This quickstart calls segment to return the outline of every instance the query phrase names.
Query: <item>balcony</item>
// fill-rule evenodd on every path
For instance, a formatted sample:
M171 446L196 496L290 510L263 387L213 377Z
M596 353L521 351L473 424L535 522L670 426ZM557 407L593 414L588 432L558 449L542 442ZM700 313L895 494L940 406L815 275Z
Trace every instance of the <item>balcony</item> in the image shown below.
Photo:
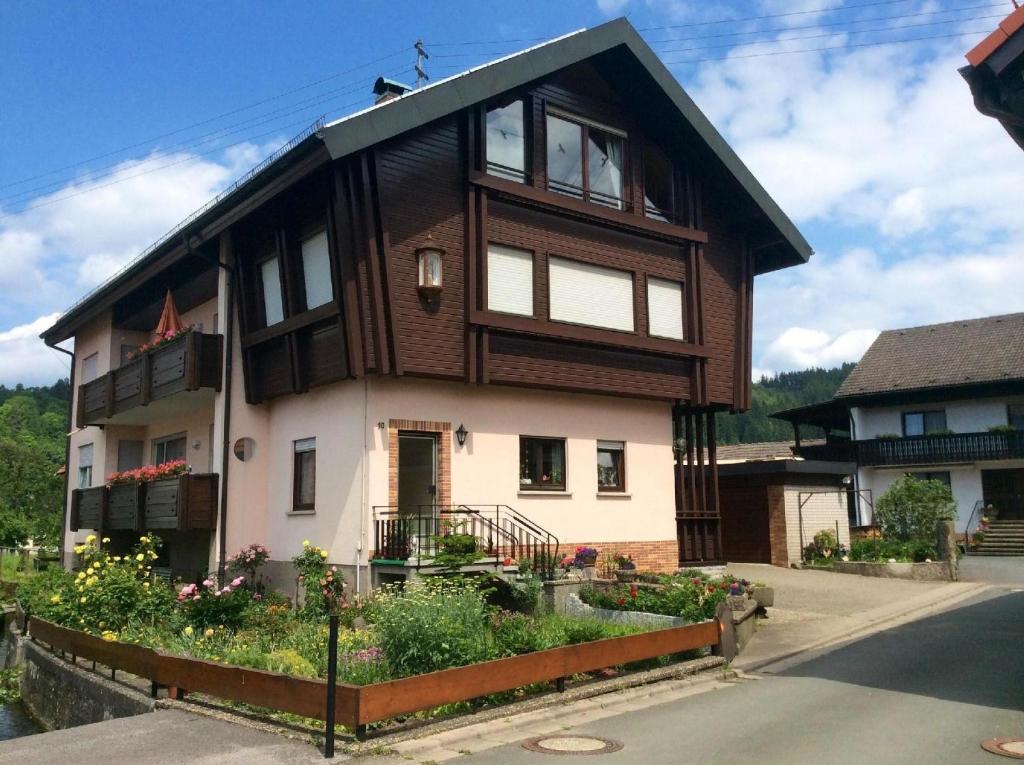
M1015 459L1024 458L1024 431L964 433L856 441L857 461L860 466L903 466L966 463L981 461Z
M216 528L219 478L217 474L186 474L156 481L128 483L77 489L72 492L70 512L70 530L90 529L103 533L110 531L211 530Z
M76 426L116 424L142 425L175 416L185 406L192 408L212 404L214 392L220 391L223 348L222 336L191 331L140 355L123 366L78 387Z

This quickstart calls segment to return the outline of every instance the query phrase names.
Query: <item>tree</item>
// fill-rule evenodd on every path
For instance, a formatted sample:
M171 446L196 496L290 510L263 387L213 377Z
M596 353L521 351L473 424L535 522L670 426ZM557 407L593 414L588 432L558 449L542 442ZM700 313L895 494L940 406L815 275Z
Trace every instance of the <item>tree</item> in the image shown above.
M895 482L876 502L874 510L874 519L886 538L902 541L934 541L938 521L955 519L957 515L957 506L949 486L938 480L922 480L906 475Z

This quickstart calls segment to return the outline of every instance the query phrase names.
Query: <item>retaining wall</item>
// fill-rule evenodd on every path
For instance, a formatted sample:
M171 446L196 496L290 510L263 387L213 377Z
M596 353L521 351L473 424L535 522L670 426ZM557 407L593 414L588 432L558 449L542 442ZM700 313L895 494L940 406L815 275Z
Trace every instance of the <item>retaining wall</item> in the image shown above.
M950 561L941 561L914 563L910 562L875 562L853 561L835 561L830 568L837 573L855 574L865 576L922 581L956 581L955 571ZM828 570L828 567L820 567L821 570Z

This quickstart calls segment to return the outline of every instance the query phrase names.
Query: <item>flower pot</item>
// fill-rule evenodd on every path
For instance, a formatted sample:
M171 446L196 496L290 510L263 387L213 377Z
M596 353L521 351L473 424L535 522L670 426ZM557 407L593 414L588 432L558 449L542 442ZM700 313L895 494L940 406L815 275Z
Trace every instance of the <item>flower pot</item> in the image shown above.
M619 569L615 571L615 578L620 582L634 582L638 580L640 574L634 569Z
M774 605L774 588L765 586L762 587L758 586L753 588L752 596L758 603L762 607L770 607Z
M596 566L598 556L596 554L594 555L580 556L578 559L583 566Z

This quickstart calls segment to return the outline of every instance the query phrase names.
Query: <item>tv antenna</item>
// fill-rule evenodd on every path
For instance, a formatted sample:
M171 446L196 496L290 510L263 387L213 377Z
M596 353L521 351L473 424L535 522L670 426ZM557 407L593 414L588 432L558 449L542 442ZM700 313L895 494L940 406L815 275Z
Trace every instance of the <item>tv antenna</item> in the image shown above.
M417 77L416 86L418 88L422 86L429 78L429 76L424 69L425 61L429 59L429 55L425 50L421 39L418 39L414 46L417 57L415 67L415 72Z

